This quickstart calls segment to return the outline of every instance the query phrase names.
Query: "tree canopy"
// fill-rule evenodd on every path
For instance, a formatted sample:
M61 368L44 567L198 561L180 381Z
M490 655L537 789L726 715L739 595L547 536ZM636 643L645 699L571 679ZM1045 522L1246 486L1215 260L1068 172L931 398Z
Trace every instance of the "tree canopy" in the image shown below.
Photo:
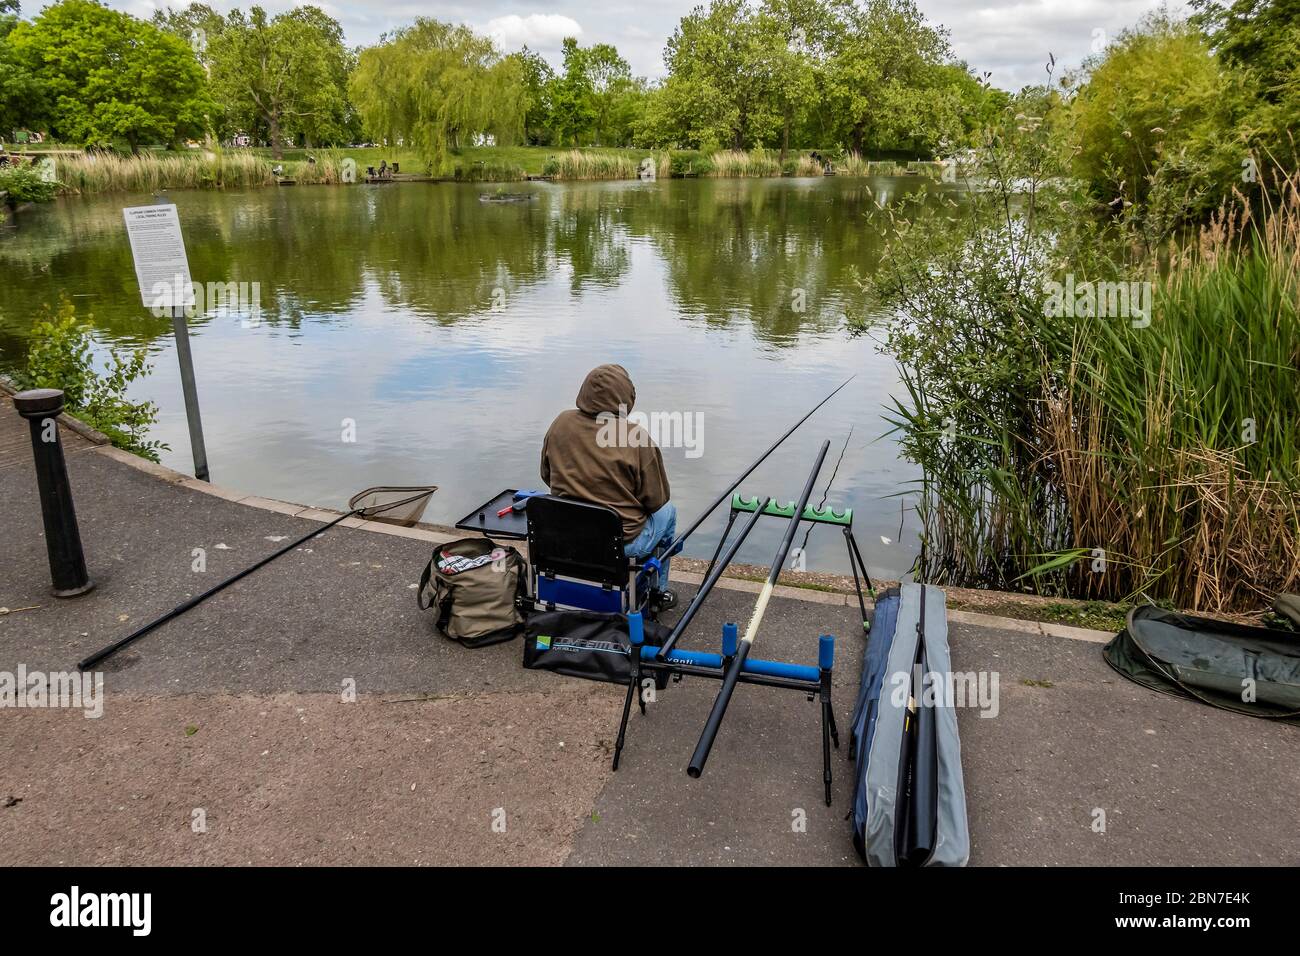
M176 143L181 137L202 134L208 102L204 73L186 42L151 25L88 0L64 0L43 10L33 21L17 24L7 38L14 57L35 78L41 89L31 120L44 122L57 138L88 145L109 145L116 140L125 141L133 151L150 142Z
M449 151L469 142L474 135L493 135L498 143L510 142L522 134L527 104L523 66L519 58L503 58L489 39L477 35L468 28L421 17L414 24L385 37L380 44L361 52L349 87L366 129L392 142L402 140L420 150L430 164L441 164Z
M232 129L263 128L277 159L285 142L301 136L307 145L345 139L350 116L345 86L352 63L339 24L316 6L301 6L271 18L261 7L253 6L247 14L235 9L207 39L213 94L224 107L224 122Z

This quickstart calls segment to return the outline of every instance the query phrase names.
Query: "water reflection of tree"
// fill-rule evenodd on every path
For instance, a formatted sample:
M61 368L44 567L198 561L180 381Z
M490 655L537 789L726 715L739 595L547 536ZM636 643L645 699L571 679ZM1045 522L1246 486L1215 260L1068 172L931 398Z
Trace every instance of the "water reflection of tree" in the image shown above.
M748 320L762 340L774 345L790 345L801 331L834 328L858 299L849 280L851 267L868 268L880 251L880 234L888 222L867 182L834 183L769 180L706 180L658 185L627 197L626 210L629 232L653 238L668 268L668 284L681 312L692 319L715 323Z
M387 303L410 309L445 324L492 311L495 291L500 289L507 302L523 290L543 280L551 271L553 225L544 199L513 203L484 203L479 200L480 190L442 184L381 187L374 191L367 227L356 245ZM424 200L412 203L405 190L426 190Z
M612 287L627 273L630 265L627 230L622 205L628 191L617 186L594 187L586 186L555 194L552 199L553 248L556 258L567 262L571 269L571 288L574 293L581 292L585 286Z
M480 203L479 195L494 188L428 184L343 188L319 187L178 196L194 280L260 284L263 323L297 327L308 314L316 320L355 311L366 295L376 294L390 307L407 309L444 325L491 313L497 289L509 302L568 266L572 291L616 286L629 273L633 243L651 243L666 267L666 283L678 312L691 321L751 323L760 339L774 346L789 345L801 331L832 329L855 304L850 268L870 269L888 223L869 181L706 180L652 183L593 183L536 189L536 199L517 203ZM93 314L98 332L114 342L148 342L168 333L170 321L150 316L140 303L120 208L149 201L149 197L105 197L65 200L27 220L0 244L0 345L5 365L14 363L35 315L64 293ZM198 326L217 319L210 314L195 321ZM796 309L800 289L806 311Z

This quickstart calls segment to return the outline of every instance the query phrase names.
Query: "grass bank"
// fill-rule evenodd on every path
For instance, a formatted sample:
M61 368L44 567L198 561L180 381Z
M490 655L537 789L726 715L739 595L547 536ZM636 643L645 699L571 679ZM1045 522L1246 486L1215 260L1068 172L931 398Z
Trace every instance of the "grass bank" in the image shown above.
M556 149L549 147L468 147L450 156L444 167L432 171L413 149L400 148L289 149L277 161L267 149L194 150L180 153L158 149L142 151L139 155L90 155L70 150L53 153L58 180L64 193L146 192L170 189L222 189L270 186L277 182L276 169L299 184L334 184L343 182L344 161L353 160L361 177L368 167L397 163L403 173L427 174L464 182L512 182L540 176L565 181L636 179L645 159L651 159L658 178L687 177L737 178L823 175L823 164L808 152L790 154L784 161L772 150L737 151L653 150L609 148ZM851 152L832 161L837 176L915 175L931 173L933 164L867 160Z

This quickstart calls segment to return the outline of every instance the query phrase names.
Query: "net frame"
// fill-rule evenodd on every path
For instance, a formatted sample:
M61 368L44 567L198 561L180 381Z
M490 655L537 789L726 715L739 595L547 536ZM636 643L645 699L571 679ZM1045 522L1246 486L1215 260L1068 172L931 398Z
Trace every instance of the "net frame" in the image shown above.
M352 513L369 520L381 521L407 527L415 525L422 516L433 493L438 490L438 486L375 486L359 492L349 499L348 506ZM392 500L380 500L370 504L363 504L367 497L394 496Z

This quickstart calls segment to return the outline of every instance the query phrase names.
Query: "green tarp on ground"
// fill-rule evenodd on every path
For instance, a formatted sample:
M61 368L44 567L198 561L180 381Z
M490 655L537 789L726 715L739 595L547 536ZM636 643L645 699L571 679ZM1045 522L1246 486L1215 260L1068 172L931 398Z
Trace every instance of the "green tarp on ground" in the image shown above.
M1243 625L1182 614L1152 606L1139 606L1129 613L1125 628L1102 651L1108 664L1125 677L1156 690L1201 701L1239 713L1300 723L1300 633Z

